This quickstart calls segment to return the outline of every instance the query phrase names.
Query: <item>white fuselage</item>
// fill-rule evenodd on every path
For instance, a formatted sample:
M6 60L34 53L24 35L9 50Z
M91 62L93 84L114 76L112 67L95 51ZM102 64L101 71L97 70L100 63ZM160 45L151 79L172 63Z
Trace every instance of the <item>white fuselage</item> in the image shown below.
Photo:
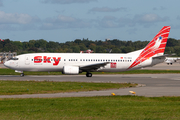
M102 63L107 63L106 65L97 69L91 70L92 71L110 72L123 71L138 69L144 67L151 66L164 61L160 60L152 61L152 57L132 68L128 69L133 62L135 61L138 56L134 51L134 53L124 54L107 54L89 53L91 54L85 53L41 53L25 54L17 56L15 57L19 60L10 60L5 63L5 66L7 66L12 69L20 71L63 71L63 67L66 66L72 66L82 68L80 67L91 65Z

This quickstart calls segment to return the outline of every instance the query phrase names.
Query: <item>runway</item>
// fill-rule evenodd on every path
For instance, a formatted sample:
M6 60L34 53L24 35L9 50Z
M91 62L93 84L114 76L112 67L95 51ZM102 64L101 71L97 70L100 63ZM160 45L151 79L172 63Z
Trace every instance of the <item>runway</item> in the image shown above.
M133 88L117 89L109 90L97 91L81 92L65 93L45 94L22 95L1 95L0 98L42 98L63 97L73 97L102 96L107 96L111 95L112 92L116 94L117 95L132 95L128 92L131 91L135 91L138 96L156 97L159 96L180 96L180 90L179 92L180 84L180 74L132 74L127 75L93 75L93 77L89 78L85 77L85 75L57 75L41 76L33 75L21 77L17 75L2 75L0 76L0 80L28 80L45 81L43 80L50 81L60 81L58 82L65 81L88 82L105 82L120 83L129 82L133 83L137 83L141 86ZM144 68L142 69L161 70L180 70L180 64L177 63L172 65L168 65L164 63L151 67ZM3 64L0 64L1 69L2 67L4 68Z
M131 88L118 89L108 90L97 91L81 92L65 93L45 94L22 95L1 95L0 98L42 98L63 97L79 97L100 96L107 96L111 95L112 92L116 94L117 95L132 95L128 92L131 91L135 91L138 96L156 97L161 96L180 96L180 90L179 92L180 84L180 74L135 74L131 75L93 75L93 77L92 78L88 78L83 75L65 75L45 76L33 76L35 75L29 76L20 77L18 76L0 76L1 81L2 80L30 80L45 81L43 80L50 81L68 81L89 82L105 82L122 83L126 82L137 83L141 85L139 87Z

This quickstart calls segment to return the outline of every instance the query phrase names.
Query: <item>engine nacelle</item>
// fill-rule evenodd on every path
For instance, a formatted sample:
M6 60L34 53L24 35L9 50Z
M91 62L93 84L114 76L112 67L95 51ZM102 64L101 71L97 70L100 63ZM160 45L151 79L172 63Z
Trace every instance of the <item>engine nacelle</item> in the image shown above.
M63 72L61 73L66 74L72 75L79 74L79 67L71 66L64 66L63 68Z

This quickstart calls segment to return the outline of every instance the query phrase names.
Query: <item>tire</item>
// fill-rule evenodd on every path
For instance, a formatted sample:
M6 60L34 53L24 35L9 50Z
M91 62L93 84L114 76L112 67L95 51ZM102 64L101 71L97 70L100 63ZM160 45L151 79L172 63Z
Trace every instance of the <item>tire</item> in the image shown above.
M24 77L24 73L21 73L20 76L23 77Z
M92 77L92 73L86 73L86 77Z

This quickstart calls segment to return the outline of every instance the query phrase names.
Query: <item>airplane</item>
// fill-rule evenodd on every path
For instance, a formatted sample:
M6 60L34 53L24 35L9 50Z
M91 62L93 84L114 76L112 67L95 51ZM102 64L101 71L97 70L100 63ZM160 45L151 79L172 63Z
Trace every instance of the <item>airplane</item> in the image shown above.
M164 52L171 26L164 26L153 39L149 42L147 46L143 49L128 53L112 54L114 53L92 53L90 54L86 53L80 54L82 53L32 53L19 55L5 62L4 65L9 68L16 70L14 71L22 74L19 76L24 76L23 70L24 71L58 71L63 73L64 74L74 75L78 75L79 73L86 72L86 77L92 77L92 73L90 72L116 72L133 70L156 65L157 64L164 62L165 58L169 55L164 54Z
M178 63L176 62L180 63L180 58L171 57L167 57L164 62L168 64L166 65L172 65L174 63Z

